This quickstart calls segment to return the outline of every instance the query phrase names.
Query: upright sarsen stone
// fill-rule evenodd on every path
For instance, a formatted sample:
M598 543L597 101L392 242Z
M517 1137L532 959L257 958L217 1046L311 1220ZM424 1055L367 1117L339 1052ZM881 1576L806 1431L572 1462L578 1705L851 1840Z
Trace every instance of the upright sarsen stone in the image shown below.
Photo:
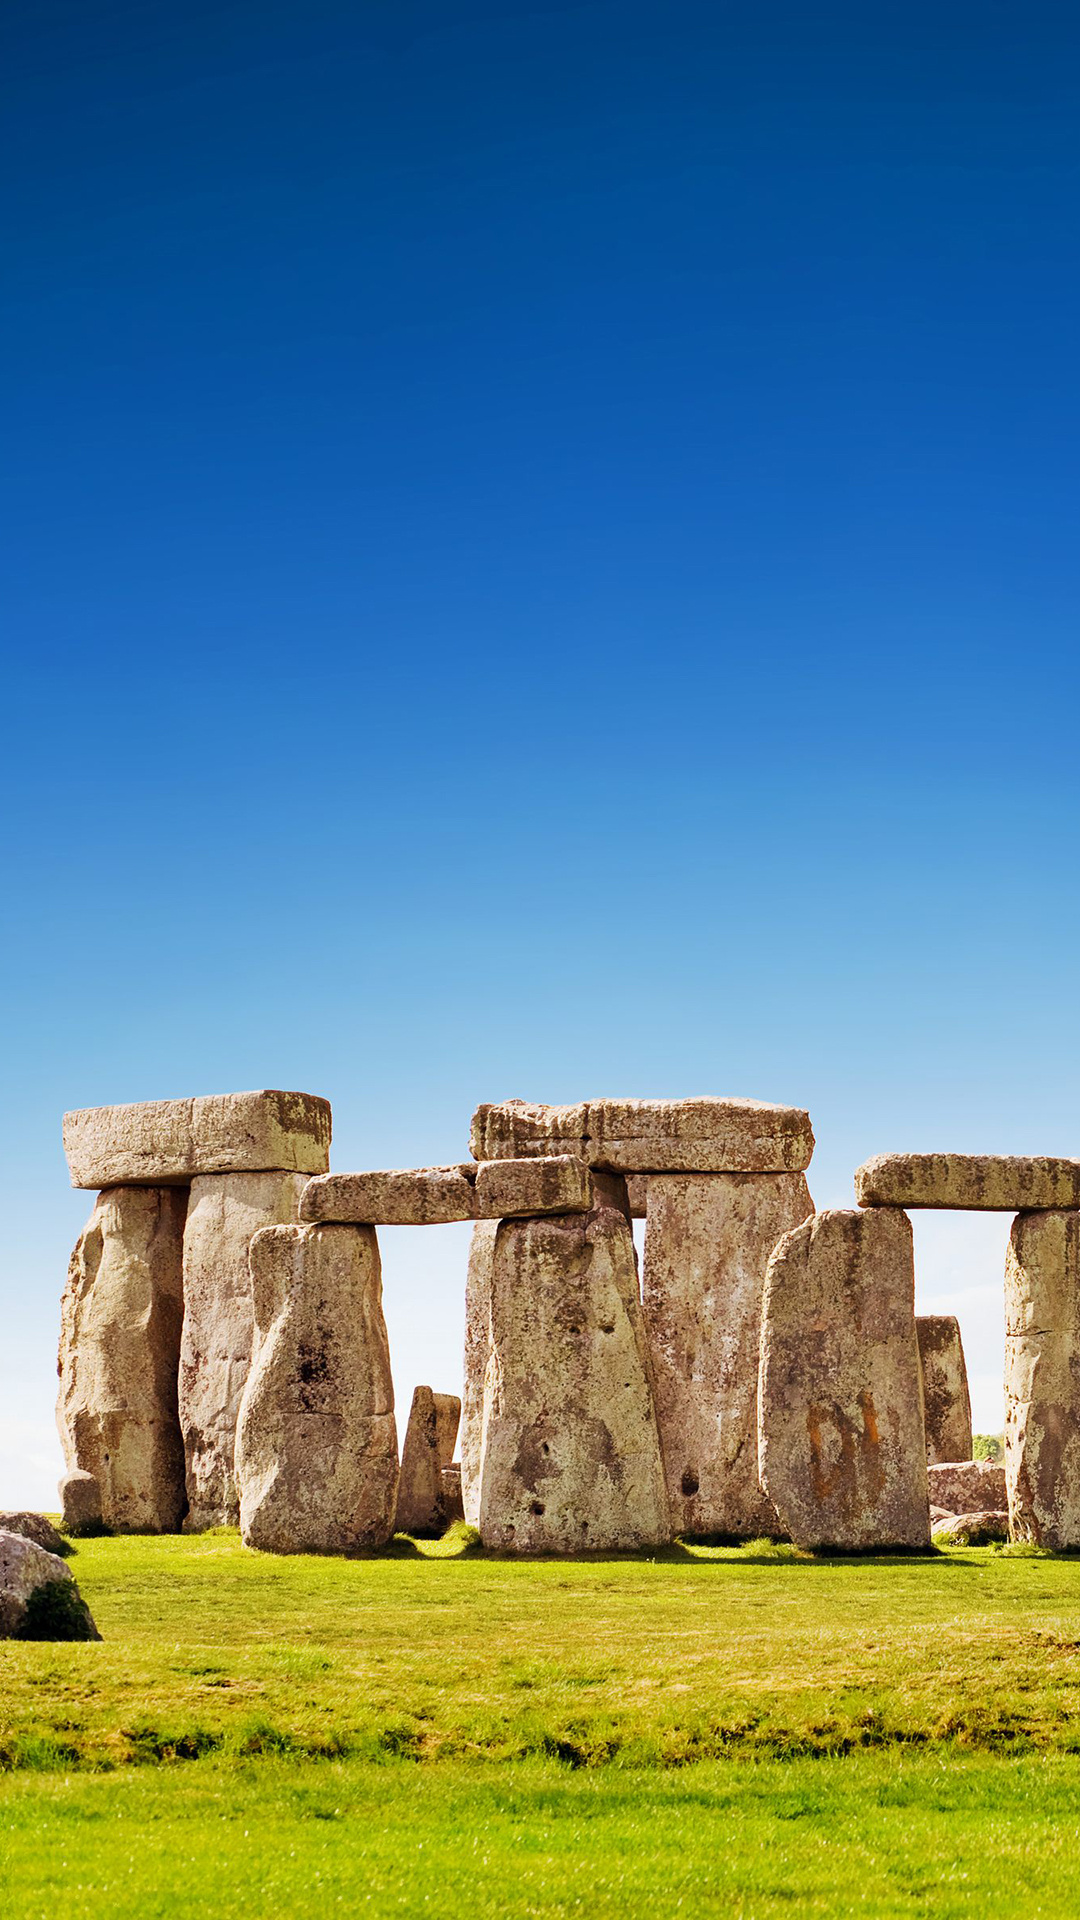
M927 1547L930 1539L926 1448L914 1306L914 1262L910 1221L899 1209L826 1210L781 1238L768 1263L764 1289L759 1397L759 1463L764 1486L791 1538L804 1547Z
M395 1531L413 1535L440 1537L454 1514L450 1513L443 1471L452 1466L462 1404L458 1396L434 1392L429 1386L422 1385L415 1388L401 1456Z
M491 1314L491 1283L498 1221L487 1221L476 1224L471 1240L465 1293L465 1334L460 1456L461 1460L461 1493L464 1518L474 1528L479 1526L481 1489L480 1480L485 1382L492 1343Z
M183 1188L114 1187L101 1192L73 1254L62 1305L57 1420L67 1467L93 1476L99 1490L102 1522L111 1530L163 1532L178 1530L185 1512L184 1455L176 1401L182 1314L182 1243L187 1194Z
M1049 1548L1064 1549L1080 1546L1080 1211L1069 1210L1022 1213L1014 1220L1006 1261L1005 1463L1012 1538Z
M589 1213L502 1222L497 1229L490 1272L489 1345L484 1384L479 1463L479 1529L485 1545L512 1552L533 1553L634 1548L662 1543L671 1537L631 1232L625 1211L604 1204Z
M234 1470L235 1433L241 1400L251 1364L254 1322L248 1248L253 1235L266 1225L293 1222L307 1175L294 1172L248 1172L201 1175L192 1181L183 1246L184 1313L179 1376L179 1414L184 1443L189 1531L238 1523L239 1503Z
M381 1269L375 1229L362 1225L269 1226L256 1234L249 1248L257 1342L238 1422L235 1454L242 1536L247 1546L278 1553L339 1552L386 1543L393 1529L398 1479L398 1454L388 1344L382 1309Z
M759 1483L757 1429L758 1367L763 1283L767 1261L779 1237L804 1220L814 1209L803 1173L782 1174L661 1174L648 1177L642 1301L651 1354L657 1419L674 1532L688 1536L727 1535L749 1537L777 1531L776 1513Z
M922 1377L928 1462L931 1465L971 1461L973 1439L967 1371L958 1320L950 1315L917 1316L916 1323Z

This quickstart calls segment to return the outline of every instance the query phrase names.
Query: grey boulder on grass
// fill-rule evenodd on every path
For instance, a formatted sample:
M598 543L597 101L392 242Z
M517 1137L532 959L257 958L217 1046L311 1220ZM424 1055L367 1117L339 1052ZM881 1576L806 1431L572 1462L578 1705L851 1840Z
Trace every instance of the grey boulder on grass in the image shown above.
M0 1638L98 1641L101 1636L64 1560L48 1552L24 1536L0 1530Z
M50 1554L65 1557L73 1550L61 1534L43 1514L24 1511L20 1512L0 1512L0 1532L9 1532L30 1540Z

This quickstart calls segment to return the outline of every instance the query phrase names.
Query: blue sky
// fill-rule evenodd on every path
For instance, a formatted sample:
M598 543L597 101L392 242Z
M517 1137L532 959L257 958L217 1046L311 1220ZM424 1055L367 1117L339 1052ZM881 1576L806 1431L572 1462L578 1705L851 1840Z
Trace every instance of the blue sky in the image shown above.
M6 1080L0 1309L0 1504L49 1500L58 1462L51 1417L59 1289L89 1199L67 1190L58 1123L64 1107L271 1084L330 1096L338 1167L456 1160L479 1098L734 1092L808 1105L820 1141L810 1179L817 1204L848 1204L857 1161L892 1146L1080 1152L1077 1088L1078 295L1078 21L1058 5L498 4L9 1L0 31L5 442L3 513ZM464 1237L450 1229L384 1237L387 1306L400 1396L458 1378ZM918 1224L920 1301L961 1312L983 1424L999 1418L1001 1222L950 1218Z

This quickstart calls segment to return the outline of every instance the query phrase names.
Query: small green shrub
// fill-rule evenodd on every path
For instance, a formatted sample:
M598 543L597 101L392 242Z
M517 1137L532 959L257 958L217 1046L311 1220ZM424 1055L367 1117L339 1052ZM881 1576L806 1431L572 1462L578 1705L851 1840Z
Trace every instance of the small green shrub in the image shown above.
M973 1451L972 1456L974 1460L999 1464L1004 1458L1004 1435L976 1434L973 1438Z
M23 1640L40 1641L95 1641L101 1637L74 1581L65 1579L44 1583L33 1591L27 1601L24 1616L16 1637Z

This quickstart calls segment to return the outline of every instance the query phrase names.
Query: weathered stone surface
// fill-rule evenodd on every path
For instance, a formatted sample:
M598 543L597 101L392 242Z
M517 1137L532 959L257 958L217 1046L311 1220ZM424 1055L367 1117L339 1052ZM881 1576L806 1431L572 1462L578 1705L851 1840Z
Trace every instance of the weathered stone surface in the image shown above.
M101 1638L65 1561L20 1534L0 1530L0 1638L23 1637L36 1639L97 1640ZM35 1619L35 1596L49 1597L51 1589L53 1604Z
M470 1149L476 1160L499 1160L562 1152L575 1154L597 1168L613 1172L780 1172L805 1170L813 1151L813 1137L808 1115L802 1110L739 1098L705 1097L674 1100L602 1099L556 1108L513 1100L479 1106L473 1118Z
M172 1531L179 1527L185 1511L184 1456L176 1402L182 1313L182 1237L187 1198L186 1189L115 1187L102 1192L72 1256L62 1307L57 1421L67 1465L94 1475L100 1487L103 1522L114 1531Z
M103 1527L101 1487L96 1475L77 1469L62 1477L58 1486L64 1531L70 1536L99 1533Z
M0 1512L0 1532L10 1532L32 1541L48 1553L63 1557L70 1549L60 1533L42 1513L22 1511L18 1512Z
M1065 1158L926 1153L877 1155L857 1169L855 1175L856 1200L863 1207L891 1206L912 1209L1007 1211L1080 1207L1080 1160Z
M300 1218L304 1223L322 1221L382 1225L421 1225L468 1221L476 1216L475 1184L478 1169L471 1163L464 1165L323 1175L308 1182L300 1203Z
M779 1237L811 1215L813 1207L803 1174L666 1174L650 1176L641 1301L649 1336L657 1419L674 1531L689 1536L720 1534L748 1537L778 1532L777 1514L759 1484L757 1448L758 1362L763 1284L767 1261Z
M781 1238L768 1263L764 1289L759 1406L759 1461L764 1487L793 1541L806 1547L925 1547L929 1541L928 1479L914 1308L914 1265L910 1222L898 1208L866 1212L828 1209Z
M461 1430L461 1482L464 1519L473 1527L478 1527L480 1511L480 1476L485 1376L491 1347L491 1281L498 1222L477 1223L472 1236L466 1282L465 1309L465 1338Z
M958 1320L950 1315L917 1316L916 1323L923 1383L924 1412L929 1463L965 1461L971 1459L972 1441L971 1412L966 1365Z
M931 1504L951 1515L983 1510L998 1510L1007 1507L1006 1478L1004 1465L967 1458L953 1462L931 1463L928 1469L929 1493Z
M445 1525L449 1526L453 1522L464 1518L461 1471L460 1463L453 1462L443 1468L441 1473L443 1510Z
M1023 1212L1014 1220L1006 1262L1005 1468L1013 1538L1055 1549L1080 1546L1080 1211Z
M671 1537L632 1243L627 1215L614 1207L600 1207L592 1212L501 1223L497 1229L490 1279L490 1341L485 1376L480 1449L479 1529L485 1545L522 1553L629 1548L661 1543Z
M64 1115L63 1136L73 1187L99 1188L120 1184L187 1184L194 1176L207 1173L277 1170L322 1173L328 1166L332 1114L328 1101L306 1093L262 1090L199 1098L148 1102L72 1111Z
M183 1243L184 1314L179 1373L179 1414L184 1443L188 1512L185 1529L192 1531L239 1523L239 1501L234 1468L235 1435L240 1404L251 1363L254 1321L247 1248L254 1234L264 1226L294 1221L306 1176L293 1172L249 1172L198 1176L192 1183Z
M415 1389L403 1444L394 1530L412 1535L441 1537L451 1516L446 1511L443 1470L452 1464L462 1405L458 1396L436 1393L423 1384Z
M478 1219L496 1219L588 1211L593 1203L593 1179L584 1163L572 1156L550 1156L489 1162L479 1165L476 1180L476 1209Z
M1006 1509L974 1511L957 1515L953 1513L933 1527L932 1541L936 1545L952 1545L978 1547L1009 1539L1009 1515Z
M257 1342L237 1427L236 1462L242 1535L246 1545L277 1553L338 1552L384 1543L392 1533L397 1494L398 1462L393 1389L382 1303L381 1270L376 1233L370 1226L320 1225L265 1227L251 1241L250 1255Z
M647 1200L649 1176L640 1174L630 1174L625 1177L629 1211L631 1219L647 1219Z

